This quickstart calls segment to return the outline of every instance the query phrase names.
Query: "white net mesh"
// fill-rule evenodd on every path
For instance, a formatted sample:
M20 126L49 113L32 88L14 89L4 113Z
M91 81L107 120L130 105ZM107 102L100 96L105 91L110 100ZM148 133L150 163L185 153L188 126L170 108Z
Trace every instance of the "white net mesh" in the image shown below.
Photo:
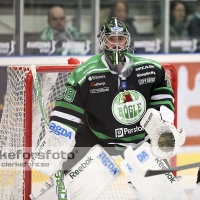
M8 67L8 73L6 98L0 125L0 200L27 200L31 192L36 196L41 193L41 188L45 181L49 181L49 177L35 171L32 171L32 177L30 178L26 171L30 171L23 164L28 161L28 158L23 155L23 152L30 152L31 150L26 148L27 144L32 148L36 147L38 143L43 137L45 133L45 126L40 109L37 96L37 92L32 84L31 88L27 88L28 83L27 76L30 72L30 66L24 66L22 67ZM68 65L63 72L55 72L48 73L43 70L43 73L37 73L41 90L42 97L44 101L47 117L49 119L50 114L54 106L54 103L58 94L65 83L70 73L71 72L67 71ZM135 198L127 183L128 181L124 174L121 174L117 180L105 191L99 199L106 200L104 199L109 199L122 200L120 199L133 200ZM31 127L28 120L32 115L32 136L30 136L27 127ZM32 99L31 106L27 102L27 96ZM32 137L31 144L26 143L29 137ZM120 158L115 162L120 163ZM12 160L12 156L18 157ZM49 71L47 66L45 71ZM32 107L32 110L27 110ZM55 71L56 71L56 67L54 65Z
M6 99L2 116L0 128L0 135L1 153L3 155L5 151L7 156L9 152L15 152L16 150L20 150L24 151L25 142L24 141L24 134L25 128L24 115L25 85L24 78L27 72L25 67L21 69L23 70L18 71L8 70L8 77L7 88ZM9 164L9 160L4 157L6 159L1 159L0 182L0 193L1 199L6 200L23 199L24 182L23 180L24 176L24 172L18 168L14 167L2 167ZM19 159L19 163L23 163L23 159Z
M25 199L26 186L31 184L26 182L27 177L26 176L25 169L23 165L26 160L22 154L28 151L25 149L27 137L25 132L27 124L26 115L32 115L32 148L35 148L37 144L43 137L45 133L44 124L40 110L35 88L32 86L32 92L27 92L28 88L25 86L27 85L26 78L31 69L28 67L8 67L7 73L7 87L6 98L0 126L0 143L1 157L6 159L0 159L1 163L0 176L0 194L2 200L20 200ZM70 72L56 72L52 73L38 73L38 77L42 92L48 119L52 110L56 98L60 90L63 86ZM32 192L39 193L41 189L41 185L49 178L33 170L32 175ZM26 99L26 94L32 96L32 113L24 113L28 111L27 106ZM7 157L9 153L16 157L16 151L21 152L15 163Z
M70 74L70 72L61 72L57 73L53 72L55 73L39 73L38 76L39 84L41 88L41 92L44 103L45 109L46 107L46 113L48 121L49 121L50 115L54 106L55 101L59 93L64 86L65 83L67 79ZM44 136L45 132L45 122L43 119L42 112L41 114L40 108L37 97L37 92L35 88L33 87L33 113L32 134L33 134L32 141L32 149L36 149L35 148L40 141ZM46 176L38 172L33 171L32 174L32 188L31 193L35 195L36 196L41 193L41 187L43 187L44 183L45 182L49 182L49 177Z

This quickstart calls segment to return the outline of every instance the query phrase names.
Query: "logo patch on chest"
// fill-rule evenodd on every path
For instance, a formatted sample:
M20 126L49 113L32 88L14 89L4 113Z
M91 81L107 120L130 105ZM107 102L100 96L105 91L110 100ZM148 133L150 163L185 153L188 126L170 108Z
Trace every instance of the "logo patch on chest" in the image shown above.
M143 95L140 93L134 90L130 90L128 91L120 92L114 99L112 105L112 113L116 120L122 124L124 124L128 125L137 123L143 116L146 110L146 101Z

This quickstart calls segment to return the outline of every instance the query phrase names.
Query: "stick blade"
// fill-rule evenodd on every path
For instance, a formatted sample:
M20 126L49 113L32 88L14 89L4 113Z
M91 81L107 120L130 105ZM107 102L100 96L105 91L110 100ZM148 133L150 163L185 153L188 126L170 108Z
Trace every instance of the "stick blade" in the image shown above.
M175 170L147 170L144 176L145 177L153 176L158 175L165 173L173 172Z
M159 173L158 171L158 174L156 174L156 171L154 170L147 170L144 176L145 177L154 176L154 175L158 175Z
M165 173L173 172L187 169L198 167L200 167L200 162L196 163L194 163L186 165L176 167L164 169L158 170L150 170L150 169L146 171L145 175L144 176L146 177L153 176Z

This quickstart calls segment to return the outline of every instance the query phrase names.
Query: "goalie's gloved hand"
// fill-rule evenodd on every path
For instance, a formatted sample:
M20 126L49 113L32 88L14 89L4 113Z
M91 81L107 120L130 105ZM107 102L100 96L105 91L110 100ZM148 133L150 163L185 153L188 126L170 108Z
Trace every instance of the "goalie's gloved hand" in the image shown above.
M40 142L36 149L35 150L32 154L32 156L29 161L29 166L33 169L37 170L44 174L48 176L50 176L54 175L57 171L57 170L61 169L63 162L67 160L67 154L71 152L75 144L75 134L74 130L67 126L57 122L53 121L52 121L49 126L48 130L46 130L46 133L44 137Z
M162 117L160 113L156 110L152 108L151 108L147 110L147 111L140 123L140 124L145 130L149 136L151 141L151 150L152 154L159 158L165 159L171 157L172 157L177 154L179 147L183 145L185 141L185 132L183 128L182 128L178 130L176 128L172 123L162 120Z

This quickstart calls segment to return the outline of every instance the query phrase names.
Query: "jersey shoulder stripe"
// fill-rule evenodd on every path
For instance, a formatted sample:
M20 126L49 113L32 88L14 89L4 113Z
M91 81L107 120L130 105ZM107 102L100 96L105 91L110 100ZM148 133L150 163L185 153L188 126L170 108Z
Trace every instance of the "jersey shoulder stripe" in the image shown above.
M84 109L81 108L70 103L65 102L61 101L56 101L55 106L56 107L60 107L69 109L74 110L74 111L79 113L82 114L84 113Z
M101 73L105 73L110 72L110 70L106 68L104 69L93 69L89 71L84 75L86 76L84 76L79 80L78 81L79 85L82 85L85 81L87 76L94 74Z
M71 121L75 122L76 123L80 123L81 119L75 116L65 113L55 110L51 113L51 117L55 116L58 117Z
M151 100L156 100L167 99L171 99L174 104L174 97L172 95L168 94L156 94L158 95L153 95L151 96Z
M165 91L166 90L171 92L174 93L173 89L170 87L157 87L159 88L155 88L154 91L161 91L161 90Z
M71 128L76 132L78 128L79 124L75 122L67 120L68 119L61 118L57 116L51 116L50 119L50 121L56 121L61 123L65 125L70 127Z
M82 64L75 68L77 69L74 70L76 74L84 73L92 64L93 67L93 65L97 66L96 65L98 66L98 64L101 60L102 53L100 54L98 54L93 56L86 61Z
M76 86L77 84L82 85L86 79L87 76L96 73L100 73L109 72L108 68L105 66L101 59L102 55L102 53L100 54L96 54L98 55L93 56L84 63L77 67L71 74L67 80L67 83L73 86Z
M152 106L158 106L159 104L159 108L161 105L166 105L168 107L173 111L175 110L173 103L172 104L171 100L167 100L163 101L158 101L150 102L149 105Z

